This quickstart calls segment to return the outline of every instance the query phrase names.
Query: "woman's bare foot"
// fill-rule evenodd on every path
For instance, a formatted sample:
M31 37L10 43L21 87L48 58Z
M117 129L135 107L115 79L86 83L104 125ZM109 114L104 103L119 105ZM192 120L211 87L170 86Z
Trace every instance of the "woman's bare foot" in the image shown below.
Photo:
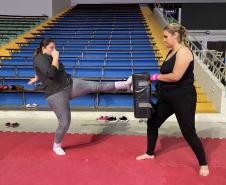
M202 165L204 166L200 166L199 175L202 176L208 176L209 174L209 170L208 165Z
M145 154L140 155L136 157L136 160L141 160L150 159L154 159L154 155L149 155L145 153Z

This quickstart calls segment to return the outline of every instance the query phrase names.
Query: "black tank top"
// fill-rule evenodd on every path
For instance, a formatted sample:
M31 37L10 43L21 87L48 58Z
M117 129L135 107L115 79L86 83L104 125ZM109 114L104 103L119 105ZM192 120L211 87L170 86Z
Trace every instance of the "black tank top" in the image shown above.
M193 56L193 61L191 61L186 71L180 80L176 82L160 82L160 86L192 86L194 82L194 72L193 74L194 66L194 58ZM164 61L160 69L160 73L162 74L166 74L174 72L173 71L173 69L175 64L176 58L176 53L169 59ZM172 51L172 49L167 55L166 59L168 56Z

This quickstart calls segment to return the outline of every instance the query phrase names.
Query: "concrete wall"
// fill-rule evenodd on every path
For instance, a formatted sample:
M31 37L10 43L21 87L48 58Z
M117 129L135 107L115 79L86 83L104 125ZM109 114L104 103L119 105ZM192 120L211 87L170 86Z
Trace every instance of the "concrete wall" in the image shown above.
M165 20L165 19L161 11L159 10L161 9L155 8L153 10L153 15L160 25L162 29L163 28L169 23Z
M192 3L205 2L215 2L213 3L220 2L225 2L225 0L157 0L159 1L153 0L72 0L72 4L98 4L103 3L107 4L114 3L165 3L163 2L168 3L190 3L194 2Z
M213 102L217 111L220 112L221 112L222 108L222 101L225 95L224 96L225 91L224 86L218 81L216 77L215 78L206 65L204 65L202 61L196 56L195 57L195 67L194 69L195 77L198 82L206 93L207 93L208 99L209 100Z
M217 111L221 113L219 114L198 114L196 115L199 121L208 121L210 122L215 121L222 122L226 122L226 90L224 86L216 79L208 69L206 65L203 64L201 60L198 59L198 57L195 57L195 70L194 68L195 73L195 77L196 79L203 89L207 94L209 100L213 102Z
M52 0L52 15L54 15L60 12L67 7L70 7L71 5L71 0Z
M71 6L71 0L0 0L0 14L5 15L22 15L29 16L38 15L36 16L46 15L50 17L58 13L67 7Z
M7 15L24 15L26 16L35 15L39 16L44 14L50 16L52 16L52 0L0 0L0 14Z
M41 15L46 14L44 15L50 16L54 15L62 10L66 7L77 4L97 4L104 3L108 4L113 3L156 3L156 1L154 0L0 0L0 14L11 15L23 15L27 16L32 15ZM225 0L215 0L217 1L209 0L167 0L161 0L157 2L159 3L164 2L170 3L177 2L225 2Z

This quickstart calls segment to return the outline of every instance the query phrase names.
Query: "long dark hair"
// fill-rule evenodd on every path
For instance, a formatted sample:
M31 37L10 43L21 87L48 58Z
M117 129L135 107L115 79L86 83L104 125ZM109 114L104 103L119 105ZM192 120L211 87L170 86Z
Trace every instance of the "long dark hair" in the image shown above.
M50 38L47 38L43 39L40 43L38 49L37 47L34 53L34 59L38 54L42 53L42 49L44 46L44 48L49 45L49 44L53 42L54 43L56 42L52 39Z

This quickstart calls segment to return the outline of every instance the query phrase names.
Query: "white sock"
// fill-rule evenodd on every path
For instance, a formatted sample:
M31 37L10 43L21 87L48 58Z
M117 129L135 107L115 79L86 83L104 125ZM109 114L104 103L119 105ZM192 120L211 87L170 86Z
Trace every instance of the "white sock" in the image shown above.
M131 76L127 79L126 83L130 86L130 90L133 91L133 83L132 76Z
M53 148L61 147L61 143L58 143L54 142Z
M132 84L132 76L131 76L125 81L116 81L115 84L115 88L118 90L128 90L133 88L131 88Z
M65 155L65 153L61 146L61 143L55 143L54 141L53 150L57 155Z

